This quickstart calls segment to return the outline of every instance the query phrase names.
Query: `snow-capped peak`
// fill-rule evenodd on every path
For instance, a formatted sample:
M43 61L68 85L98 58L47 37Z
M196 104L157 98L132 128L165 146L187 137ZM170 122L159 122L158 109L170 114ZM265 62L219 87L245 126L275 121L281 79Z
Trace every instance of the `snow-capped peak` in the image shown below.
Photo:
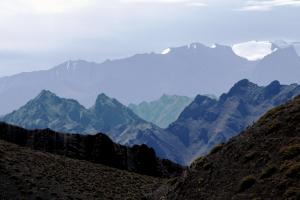
M278 50L277 48L273 48L273 43L272 43L269 41L253 41L255 40L251 41L235 44L232 47L233 52L237 55L241 57L245 58L251 61L254 61L262 59L266 56Z
M171 50L172 49L168 48L164 50L163 50L161 54L165 55L171 52Z

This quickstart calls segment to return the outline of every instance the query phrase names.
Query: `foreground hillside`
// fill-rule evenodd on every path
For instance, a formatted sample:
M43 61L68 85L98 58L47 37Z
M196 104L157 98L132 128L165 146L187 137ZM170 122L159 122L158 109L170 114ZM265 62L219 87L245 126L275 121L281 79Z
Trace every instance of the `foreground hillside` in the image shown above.
M53 155L48 153L37 152L27 148L23 148L13 144L0 140L0 199L6 200L33 199L98 199L118 199L122 200L127 199L141 199L145 194L149 194L163 182L163 179L154 178L107 167L99 164L94 164L89 162L70 159L60 156Z
M226 144L215 147L207 157L200 158L195 161L185 176L167 189L165 187L158 190L156 198L162 199L162 196L167 199L189 200L190 199L296 199L300 199L300 113L300 95L292 101L284 105L270 111L265 115L255 124L246 130L240 135L232 139Z

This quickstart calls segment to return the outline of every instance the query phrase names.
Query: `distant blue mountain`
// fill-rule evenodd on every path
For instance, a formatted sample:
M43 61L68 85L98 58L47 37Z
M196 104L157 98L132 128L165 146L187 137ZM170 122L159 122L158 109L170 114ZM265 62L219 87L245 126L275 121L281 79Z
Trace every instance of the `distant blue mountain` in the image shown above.
M49 91L43 90L38 96L19 109L3 117L3 121L29 129L42 129L49 128L58 131L72 133L86 133L95 134L100 131L105 132L119 125L123 124L143 122L139 117L134 114L131 110L114 99L109 98L104 94L100 94L97 98L95 105L89 109L87 109L74 100L70 99L61 98Z

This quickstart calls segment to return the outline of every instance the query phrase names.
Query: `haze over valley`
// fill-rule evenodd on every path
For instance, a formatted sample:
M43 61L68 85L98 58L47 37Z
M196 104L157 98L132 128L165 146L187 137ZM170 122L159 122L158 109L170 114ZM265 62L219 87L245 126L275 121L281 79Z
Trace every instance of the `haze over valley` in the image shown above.
M113 0L107 1L87 0L0 0L0 200L34 199L39 200L56 200L67 199L74 200L196 200L200 199L221 200L296 200L300 199L300 28L300 0Z

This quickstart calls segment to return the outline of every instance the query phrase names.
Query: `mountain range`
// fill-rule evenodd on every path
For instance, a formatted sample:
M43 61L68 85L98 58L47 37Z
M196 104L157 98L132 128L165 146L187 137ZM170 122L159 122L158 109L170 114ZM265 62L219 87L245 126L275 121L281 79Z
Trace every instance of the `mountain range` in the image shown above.
M14 125L33 130L34 129L42 129L49 128L56 131L67 133L94 134L101 132L105 133L116 142L126 145L132 146L136 144L146 144L149 146L154 148L159 156L165 158L169 158L172 160L178 160L180 153L178 147L182 146L178 139L157 126L138 117L135 113L115 99L109 97L104 94L98 95L95 104L90 108L86 108L73 99L62 98L47 90L42 90L39 95L17 110L4 116L1 120Z
M87 134L87 133L94 134L100 131L106 132L119 125L131 123L142 123L144 122L129 109L114 99L112 99L103 94L98 95L95 104L91 108L87 109L74 100L70 99L61 98L49 91L43 89L37 97L33 99L16 111L3 117L4 121L21 126L28 129L42 129L49 128L54 130L63 132Z
M250 61L235 54L232 47L223 45L215 45L211 47L206 46L199 43L194 43L185 46L170 48L162 54L158 53L154 53L138 54L127 58L112 60L108 60L100 64L81 60L75 61L68 61L48 70L21 73L16 75L0 78L0 115L6 114L20 107L30 100L33 96L37 96L43 89L49 90L62 97L76 99L86 107L91 107L99 93L104 93L117 99L125 104L134 103L136 104L143 101L149 101L159 97L163 94L174 94L186 96L195 96L200 93L203 94L214 94L218 96L223 92L228 90L234 83L242 79L247 78L254 82L264 85L274 80L278 80L286 84L298 82L300 73L300 59L293 46L272 44L272 53L260 60Z
M269 111L253 125L245 130L225 144L221 144L214 148L208 156L197 158L183 176L179 178L175 181L163 186L154 193L151 199L189 200L204 199L210 199L214 200L223 199L272 199L276 200L287 199L299 199L300 195L300 141L299 137L300 133L300 95L287 103Z
M205 155L215 146L228 140L239 133L256 120L267 111L272 108L288 101L300 93L300 86L296 84L286 85L281 85L278 81L274 81L266 86L259 86L245 79L238 82L226 93L222 94L220 98L216 99L208 96L198 95L193 102L186 107L175 122L171 123L167 128L163 129L151 123L141 119L128 108L120 103L116 99L112 99L103 94L99 95L95 105L88 109L85 108L77 102L73 100L61 98L48 91L43 91L34 99L29 102L18 110L6 115L2 120L9 123L31 129L42 128L50 128L57 131L94 134L100 132L105 132L115 142L125 145L132 146L138 144L145 144L155 149L158 156L163 158L167 158L183 165L188 165L196 158L200 156Z
M299 138L300 124L300 95L282 105L270 110L255 123L227 142L220 144L211 150L208 156L197 158L181 175L167 179L145 176L130 172L128 170L146 169L150 172L164 172L168 171L174 174L179 168L169 162L165 163L155 157L154 150L143 145L130 148L113 143L106 135L98 134L93 136L62 134L48 130L41 130L31 131L6 124L0 122L0 199L22 199L146 199L151 200L166 199L179 200L210 199L214 200L225 199L281 199L299 199L300 195L299 185L300 169L300 142ZM116 163L125 166L125 170L116 169ZM245 80L240 85L250 85ZM104 165L99 163L106 161ZM113 163L113 167L107 167Z
M177 119L185 107L191 103L193 99L185 96L171 95L163 95L160 99L153 101L149 102L145 102L145 101L137 105L133 104L129 104L129 108L136 114L143 119L156 125L162 128L166 128L166 127Z

